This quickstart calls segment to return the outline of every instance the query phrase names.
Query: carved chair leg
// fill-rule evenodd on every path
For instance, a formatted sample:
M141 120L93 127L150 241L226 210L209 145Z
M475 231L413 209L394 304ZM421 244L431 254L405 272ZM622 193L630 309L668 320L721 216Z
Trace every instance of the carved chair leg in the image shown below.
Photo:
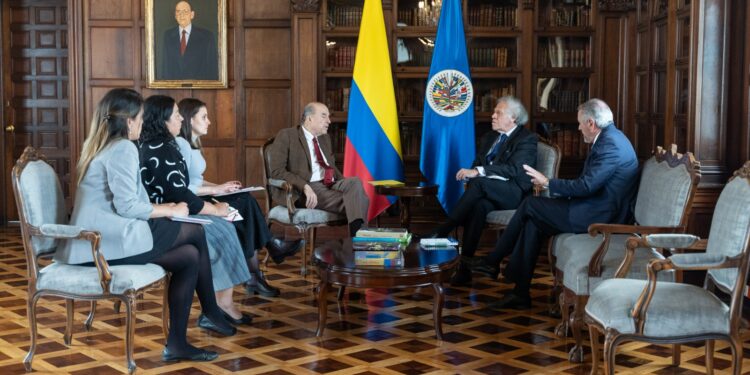
M344 287L343 285L339 287L337 294L337 299L338 301L342 301L344 297L345 293L345 285Z
M90 312L87 318L84 323L84 327L86 331L91 331L92 326L95 316L96 309L97 305L97 301L96 300L92 300L90 304Z
M730 337L730 346L732 350L732 375L741 375L742 371L743 351L743 341L738 337Z
M32 371L32 363L35 352L37 340L37 330L36 307L40 295L35 295L30 297L27 304L27 316L29 320L30 338L30 346L29 351L23 360L26 371Z
M589 325L589 332L591 344L592 364L591 370L590 374L593 375L597 374L599 365L599 350L600 352L599 343L599 332L598 328L592 325Z
M705 355L706 375L713 375L714 361L714 348L715 340L706 340L705 345Z
M165 277L165 282L164 287L162 292L163 296L162 301L162 329L165 339L165 345L168 338L169 322L169 303L168 297L169 293L168 293L170 285L171 276L168 272Z
M604 375L615 375L615 365L616 343L616 335L609 331L605 333L605 338L603 347L604 371Z
M66 324L64 336L64 342L66 346L70 346L72 339L73 324L75 307L74 306L74 300L70 299L65 299L66 311Z
M585 301L584 297L576 296L574 301L573 309L573 313L570 320L570 324L575 343L574 347L569 351L569 361L575 363L582 363L584 358L583 351L583 340L581 332L583 328L583 320Z
M681 360L681 345L677 344L673 344L672 347L672 366L680 366Z
M136 366L133 356L133 343L136 319L135 318L136 297L133 295L126 295L123 300L126 308L126 338L125 336L126 363L129 374L133 374L135 372Z
M570 306L567 302L564 290L560 292L558 299L561 320L555 329L555 334L559 337L566 337L568 333L570 314Z

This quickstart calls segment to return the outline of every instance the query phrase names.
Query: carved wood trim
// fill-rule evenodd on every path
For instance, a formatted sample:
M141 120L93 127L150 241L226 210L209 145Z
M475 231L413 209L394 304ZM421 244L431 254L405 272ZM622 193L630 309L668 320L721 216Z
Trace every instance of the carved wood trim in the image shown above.
M624 12L631 11L636 9L636 5L634 0L599 0L599 11L616 12Z
M735 171L730 179L730 181L735 178L739 177L740 178L744 178L750 180L750 161L746 161L744 165Z
M291 0L292 8L294 12L319 12L319 0Z
M696 160L693 154L690 152L683 154L677 153L677 144L672 144L669 150L667 150L660 146L658 146L654 156L657 162L666 162L672 169L680 164L684 164L690 173L695 176L695 175L700 176L700 162Z

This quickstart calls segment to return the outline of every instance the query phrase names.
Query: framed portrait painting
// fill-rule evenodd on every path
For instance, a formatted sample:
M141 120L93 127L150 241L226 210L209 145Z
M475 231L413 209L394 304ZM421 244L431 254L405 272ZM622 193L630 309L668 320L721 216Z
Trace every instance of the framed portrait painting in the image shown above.
M146 0L145 19L148 88L227 88L226 0Z

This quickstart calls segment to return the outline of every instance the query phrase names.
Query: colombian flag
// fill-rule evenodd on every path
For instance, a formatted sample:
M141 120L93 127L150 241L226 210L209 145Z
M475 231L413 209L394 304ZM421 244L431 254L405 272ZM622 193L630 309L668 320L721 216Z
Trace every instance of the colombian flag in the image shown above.
M344 176L358 176L362 181L370 201L368 220L372 219L388 207L396 199L375 194L374 187L366 182L376 180L394 180L403 181L403 164L394 90L381 0L365 0L355 60L349 105L347 133L344 162Z

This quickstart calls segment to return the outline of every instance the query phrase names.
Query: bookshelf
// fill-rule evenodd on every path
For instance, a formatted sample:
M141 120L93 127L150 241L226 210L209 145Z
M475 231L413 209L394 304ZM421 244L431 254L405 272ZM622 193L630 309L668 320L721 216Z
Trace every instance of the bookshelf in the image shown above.
M496 99L505 95L513 95L522 99L530 114L529 128L558 144L563 152L562 175L577 175L588 150L577 129L577 106L589 98L594 89L591 78L595 76L593 51L595 32L592 24L596 11L596 3L589 0L542 0L534 2L511 0L462 0L468 56L474 88L475 134L477 139L491 128L491 118ZM431 62L442 0L392 0L383 2L385 21L388 37L407 182L420 181L419 162L424 91ZM338 161L342 163L346 128L348 98L363 0L323 0L321 4L321 38L319 95L332 111L332 125L330 129Z

